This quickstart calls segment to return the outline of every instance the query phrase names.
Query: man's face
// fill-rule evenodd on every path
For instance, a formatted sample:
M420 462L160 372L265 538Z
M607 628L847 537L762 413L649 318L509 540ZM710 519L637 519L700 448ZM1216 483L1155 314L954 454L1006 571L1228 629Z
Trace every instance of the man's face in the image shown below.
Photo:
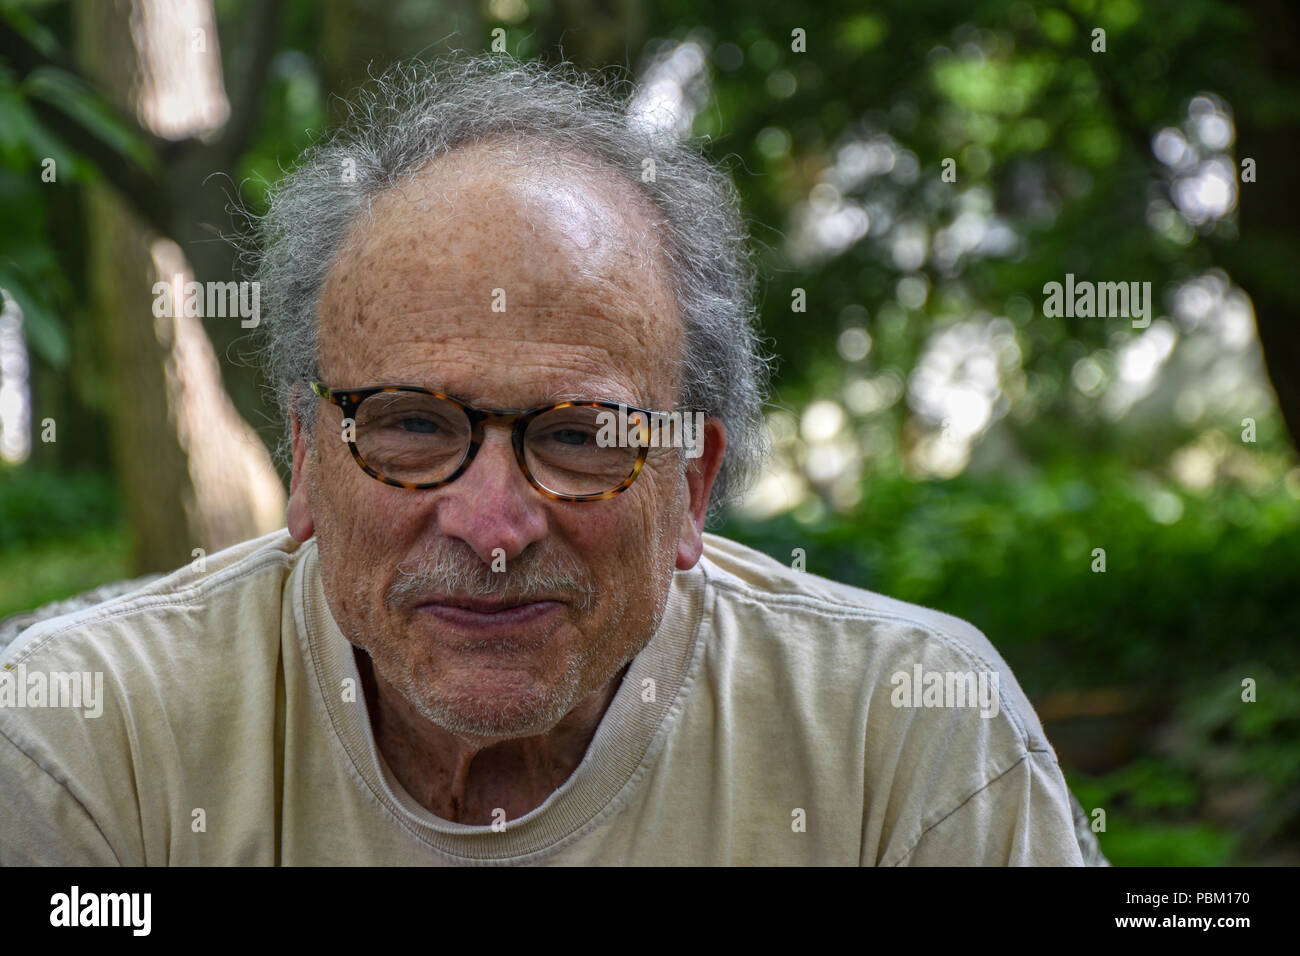
M415 491L379 483L356 466L342 437L342 410L322 402L310 445L297 433L289 527L300 540L316 532L329 607L348 640L369 653L381 678L433 723L464 739L496 739L541 734L608 680L647 643L659 619L675 566L689 568L698 559L705 504L724 440L716 423L706 431L706 454L688 467L673 450L653 451L638 479L624 493L604 501L564 502L546 498L529 485L514 456L508 427L488 424L483 445L467 472L444 488ZM565 157L528 165L520 157L538 154L534 146L473 147L441 158L407 183L380 196L346 242L326 282L319 310L322 377L332 387L408 384L430 388L483 407L525 409L566 398L602 399L661 410L675 408L682 333L657 243L631 188Z

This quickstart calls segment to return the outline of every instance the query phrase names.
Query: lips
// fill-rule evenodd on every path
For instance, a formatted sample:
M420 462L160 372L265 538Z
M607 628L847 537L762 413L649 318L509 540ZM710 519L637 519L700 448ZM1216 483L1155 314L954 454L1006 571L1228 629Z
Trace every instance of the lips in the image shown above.
M459 594L427 593L414 601L416 606L435 606L454 607L481 613L490 613L542 603L568 603L565 597L556 593L515 594Z
M485 614L489 614L537 603L537 599L501 599L497 600L474 598L446 597L439 597L423 602L422 606L436 605L446 607L454 607Z
M477 598L441 597L418 604L417 611L457 630L483 636L497 635L519 637L521 631L534 628L562 610L565 605L560 601L548 599L503 599L497 600ZM537 636L540 641L544 635L539 632Z

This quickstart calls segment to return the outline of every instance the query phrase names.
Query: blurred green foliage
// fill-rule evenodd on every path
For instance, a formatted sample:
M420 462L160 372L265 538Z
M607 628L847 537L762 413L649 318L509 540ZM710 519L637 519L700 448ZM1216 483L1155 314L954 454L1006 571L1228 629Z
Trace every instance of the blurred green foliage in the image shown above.
M951 613L979 626L1004 655L1032 695L1072 687L1133 683L1159 686L1219 671L1249 654L1300 665L1300 603L1294 598L1300 559L1300 513L1295 496L1280 483L1256 497L1229 485L1197 496L1110 463L1065 460L1039 476L1017 479L999 475L917 483L901 478L876 480L852 515L829 514L802 521L800 512L757 523L733 519L718 530L789 564L793 548L805 549L807 571ZM1172 523L1161 523L1150 514L1157 495L1172 497L1182 514ZM1105 573L1093 572L1097 547L1105 550Z
M117 486L109 474L90 472L54 472L0 467L0 618L85 591L104 583L129 576L130 533L124 522Z
M114 527L121 522L121 505L116 485L110 475L94 472L56 472L0 467L0 552L19 545L61 538L76 538L88 530Z
M1152 754L1095 777L1066 770L1069 785L1085 808L1106 808L1106 830L1097 835L1103 850L1114 865L1219 865L1258 862L1295 866L1300 823L1300 681L1293 667L1282 668L1262 658L1238 663L1217 677L1193 681L1182 686L1176 716ZM1244 700L1243 680L1254 680L1253 701Z

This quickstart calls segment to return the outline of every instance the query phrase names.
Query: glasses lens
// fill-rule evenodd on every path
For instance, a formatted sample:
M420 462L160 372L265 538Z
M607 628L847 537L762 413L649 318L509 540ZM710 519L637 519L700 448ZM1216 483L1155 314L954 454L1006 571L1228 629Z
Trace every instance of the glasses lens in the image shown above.
M640 454L635 444L638 427L636 413L586 406L559 408L542 414L531 421L525 435L525 459L532 475L542 486L557 494L570 495L600 494L617 488L632 474ZM632 432L632 442L627 441Z
M471 429L467 416L459 406L430 395L412 392L379 392L365 399L357 409L355 436L358 451L367 465L387 478L419 484L441 481L451 476L462 462L470 445Z

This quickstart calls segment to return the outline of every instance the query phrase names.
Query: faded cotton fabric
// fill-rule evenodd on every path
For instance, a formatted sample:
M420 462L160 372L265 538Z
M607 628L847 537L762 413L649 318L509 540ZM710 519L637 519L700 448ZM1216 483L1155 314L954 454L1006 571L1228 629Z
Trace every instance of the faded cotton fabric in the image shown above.
M578 769L542 806L498 830L452 823L430 814L401 789L375 748L351 646L331 618L322 589L315 539L300 546L283 530L210 556L203 574L187 568L107 603L31 626L3 654L10 694L0 711L0 864L474 864L1079 865L1066 784L1034 712L1000 656L977 630L956 618L801 573L726 539L706 535L705 557L693 571L677 573L660 629L631 666ZM13 695L20 664L27 682L102 673L101 709L39 706ZM992 700L939 707L928 690L903 701L926 674L998 674Z

